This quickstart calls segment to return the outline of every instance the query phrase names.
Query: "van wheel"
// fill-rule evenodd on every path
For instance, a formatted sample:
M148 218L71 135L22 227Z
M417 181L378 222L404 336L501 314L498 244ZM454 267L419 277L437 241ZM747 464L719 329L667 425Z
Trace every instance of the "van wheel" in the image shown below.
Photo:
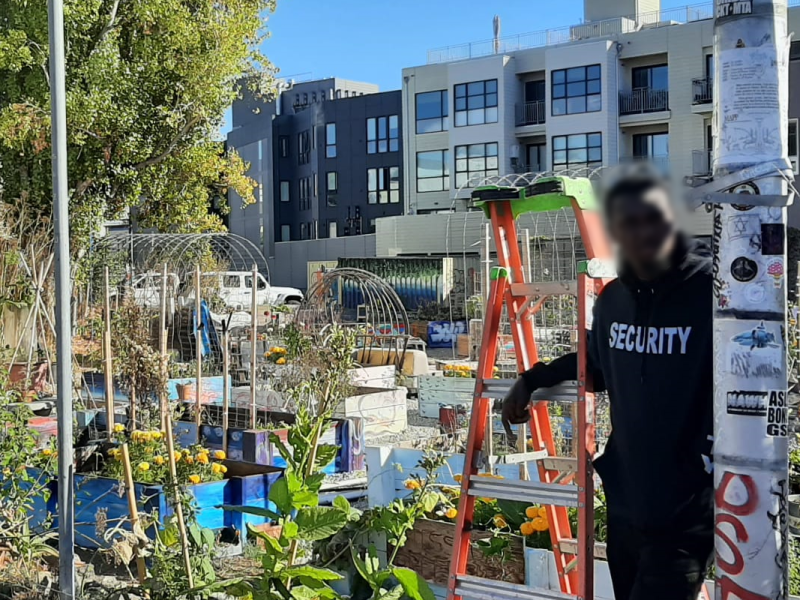
M296 307L300 306L301 305L301 301L296 299L286 300L285 304L289 306Z

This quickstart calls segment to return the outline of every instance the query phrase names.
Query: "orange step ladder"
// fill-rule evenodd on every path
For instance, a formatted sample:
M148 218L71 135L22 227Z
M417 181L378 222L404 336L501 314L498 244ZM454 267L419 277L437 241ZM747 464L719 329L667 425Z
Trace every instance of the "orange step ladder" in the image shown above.
M586 359L586 333L591 327L593 301L608 281L616 276L609 260L610 253L600 218L595 210L594 195L590 181L583 178L551 177L538 180L525 188L491 186L478 188L473 193L473 200L491 220L499 265L492 270L469 432L448 587L448 600L473 599L481 600L568 599L594 599L594 491L592 459L596 450L594 396ZM537 462L539 482L476 477L481 468L494 460L485 452L487 426L492 401L505 397L511 381L492 379L497 356L499 330L504 307L508 313L519 373L525 371L538 361L533 318L548 296L564 294L568 290L578 297L578 381L533 393L529 426L533 450L526 453L526 426L519 426L517 454L505 457L507 462ZM466 574L475 501L478 496L540 504L546 507L561 592L480 578ZM565 209L573 209L588 259L579 265L577 282L525 282L515 220L520 214ZM573 413L573 439L577 440L577 454L575 459L557 457L547 401L573 402L575 409ZM578 508L578 532L571 531L568 508Z

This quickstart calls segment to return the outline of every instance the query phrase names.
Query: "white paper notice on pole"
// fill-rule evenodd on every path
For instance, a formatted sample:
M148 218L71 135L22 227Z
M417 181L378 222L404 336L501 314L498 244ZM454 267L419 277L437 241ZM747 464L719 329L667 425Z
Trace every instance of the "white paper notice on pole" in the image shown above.
M724 153L726 163L749 163L781 159L781 114L780 95L781 87L777 49L773 44L758 47L729 49L720 52L719 66L720 106L720 144Z

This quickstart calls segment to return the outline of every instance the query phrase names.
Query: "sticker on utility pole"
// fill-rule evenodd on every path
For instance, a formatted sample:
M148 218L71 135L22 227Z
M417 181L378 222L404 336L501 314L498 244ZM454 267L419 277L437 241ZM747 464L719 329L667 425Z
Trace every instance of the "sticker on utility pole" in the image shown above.
M782 159L781 128L782 115L780 103L780 89L785 83L781 80L779 55L775 45L764 45L759 47L730 49L720 52L719 64L720 95L720 142L727 162L747 164ZM744 190L740 192L757 194L758 190Z
M787 393L783 390L770 390L767 409L767 436L772 437L787 437L788 433L788 416Z
M717 3L716 12L716 19L724 19L730 17L746 15L752 15L752 0L730 0Z

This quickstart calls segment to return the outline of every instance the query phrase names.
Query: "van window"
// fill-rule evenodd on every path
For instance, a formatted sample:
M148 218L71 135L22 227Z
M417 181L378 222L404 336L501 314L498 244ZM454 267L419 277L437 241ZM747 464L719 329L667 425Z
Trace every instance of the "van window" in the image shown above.
M257 280L258 281L257 286L257 290L262 290L266 289L266 281L259 277ZM245 287L249 289L252 288L252 276L245 276Z
M226 288L239 288L241 284L240 276L236 275L225 275L223 279L223 286Z

